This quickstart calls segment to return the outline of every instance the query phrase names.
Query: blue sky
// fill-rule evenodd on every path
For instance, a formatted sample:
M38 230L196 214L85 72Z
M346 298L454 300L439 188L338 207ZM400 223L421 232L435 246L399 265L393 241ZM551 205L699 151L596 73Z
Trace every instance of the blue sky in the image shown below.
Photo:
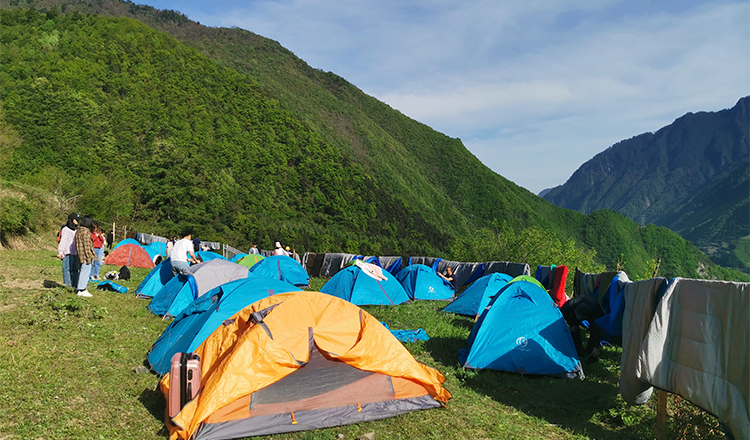
M533 192L564 183L581 164L617 142L645 132L654 132L688 112L717 111L731 107L743 96L750 95L750 3L746 0L417 0L263 0L151 0L144 3L160 9L174 9L207 26L243 28L276 41L315 68L336 73L364 91L409 116L449 136L461 139L466 147L489 168Z

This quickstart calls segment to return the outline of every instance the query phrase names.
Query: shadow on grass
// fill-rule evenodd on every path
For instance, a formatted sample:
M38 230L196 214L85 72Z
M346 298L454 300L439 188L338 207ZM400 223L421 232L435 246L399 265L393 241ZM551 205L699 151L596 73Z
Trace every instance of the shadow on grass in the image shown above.
M153 389L144 389L140 395L139 400L142 404L156 420L164 423L166 411L166 401L163 394L159 390Z
M466 339L455 337L433 337L425 342L425 350L429 351L435 361L447 366L455 366L459 369L458 360L458 351L466 346Z
M450 323L454 326L460 328L464 328L470 330L474 327L475 323L474 319L465 316L453 315Z
M47 289L60 288L65 288L66 286L55 281L49 280L44 280L43 283L43 287Z
M617 399L619 392L617 375L600 364L584 365L584 373L590 376L585 379L560 379L543 376L525 376L500 371L484 370L466 373L465 384L478 393L486 395L503 404L514 408L528 415L539 418L571 432L598 439L624 439L634 438L633 433L620 431L621 426L610 428L591 422L595 416L618 406Z

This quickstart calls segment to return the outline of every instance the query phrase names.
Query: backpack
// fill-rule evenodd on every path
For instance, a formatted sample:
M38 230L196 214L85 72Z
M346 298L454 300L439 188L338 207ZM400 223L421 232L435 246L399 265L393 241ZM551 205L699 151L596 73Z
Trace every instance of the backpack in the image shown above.
M131 275L129 268L126 266L122 266L119 271L117 279L122 280L129 280Z

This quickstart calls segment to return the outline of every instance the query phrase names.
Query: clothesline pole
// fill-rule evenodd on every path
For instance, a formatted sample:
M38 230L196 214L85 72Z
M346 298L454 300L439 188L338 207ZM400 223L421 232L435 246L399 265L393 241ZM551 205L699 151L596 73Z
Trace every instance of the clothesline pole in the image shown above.
M667 436L666 422L667 416L667 402L668 392L661 390L657 390L657 409L655 429L655 440L666 440Z

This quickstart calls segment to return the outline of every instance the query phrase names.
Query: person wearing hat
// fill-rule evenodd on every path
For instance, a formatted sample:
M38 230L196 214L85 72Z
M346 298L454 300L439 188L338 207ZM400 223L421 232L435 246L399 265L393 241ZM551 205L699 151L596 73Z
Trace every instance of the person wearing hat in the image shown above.
M273 254L274 255L286 255L286 253L282 247L282 246L279 241L275 242L275 248Z
M63 281L65 286L72 288L77 287L80 268L77 256L77 250L75 240L76 228L77 230L80 218L78 214L74 212L69 215L65 225L61 229L59 237L58 249L58 253L57 257L62 261L62 267Z

